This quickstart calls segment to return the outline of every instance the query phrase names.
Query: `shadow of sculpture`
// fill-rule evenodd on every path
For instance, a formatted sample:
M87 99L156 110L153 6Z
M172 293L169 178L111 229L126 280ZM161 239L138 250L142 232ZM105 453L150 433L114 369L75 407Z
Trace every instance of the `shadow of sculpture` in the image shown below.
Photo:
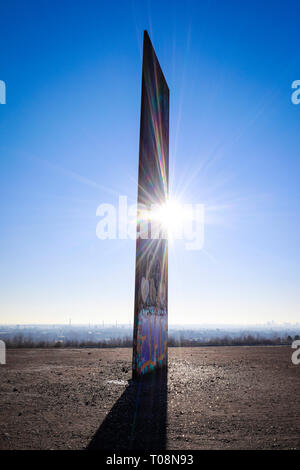
M162 450L166 448L166 427L167 405L167 369L163 368L155 372L142 376L139 380L131 381L124 392L115 404L93 437L87 448L89 450L111 449L116 450L145 449L143 450Z

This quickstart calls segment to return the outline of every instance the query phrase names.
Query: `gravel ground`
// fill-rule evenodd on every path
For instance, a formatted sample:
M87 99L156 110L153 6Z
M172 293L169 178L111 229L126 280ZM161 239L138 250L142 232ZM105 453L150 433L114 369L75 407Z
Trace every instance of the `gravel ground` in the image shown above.
M167 376L152 378L137 384L131 382L131 349L20 349L7 351L7 364L0 366L0 449L48 449L121 448L202 449L300 449L300 367L291 363L291 349L287 347L200 347L196 348L169 348L169 366Z

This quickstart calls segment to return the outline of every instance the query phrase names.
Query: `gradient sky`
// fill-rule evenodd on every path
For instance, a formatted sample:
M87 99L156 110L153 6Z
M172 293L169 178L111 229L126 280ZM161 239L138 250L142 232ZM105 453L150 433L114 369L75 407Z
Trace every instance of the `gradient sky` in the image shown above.
M131 240L100 241L96 236L96 208L103 202L117 204L119 195L127 195L131 203L136 202L137 189L142 43L143 29L148 30L170 89L170 193L181 194L184 202L205 204L206 223L204 249L198 252L185 250L183 242L175 242L169 249L169 323L243 323L299 321L300 289L300 217L300 107L291 103L291 83L300 77L299 54L299 7L295 2L185 1L1 1L0 28L0 79L7 83L7 105L0 105L0 162L1 218L0 323L67 323L71 317L73 323L129 322L133 320L135 242Z

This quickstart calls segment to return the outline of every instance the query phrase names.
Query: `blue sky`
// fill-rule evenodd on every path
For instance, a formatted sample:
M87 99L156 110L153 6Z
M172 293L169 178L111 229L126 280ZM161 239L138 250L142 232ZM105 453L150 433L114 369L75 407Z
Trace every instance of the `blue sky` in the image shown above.
M299 7L293 2L269 2L171 1L78 1L7 1L1 3L0 26L1 49L0 62L0 79L5 81L7 89L6 105L0 105L0 168L1 214L0 323L67 323L71 317L74 323L128 322L133 320L135 244L132 240L99 240L96 236L96 208L103 202L117 204L119 195L127 195L132 204L136 199L140 105L142 36L144 28L148 30L170 89L170 184L172 193L183 192L184 202L204 204L206 217L204 248L196 252L185 250L182 241L175 242L169 249L169 323L243 323L299 321L300 289L299 209L300 197L300 107L291 103L292 82L300 78L299 55Z

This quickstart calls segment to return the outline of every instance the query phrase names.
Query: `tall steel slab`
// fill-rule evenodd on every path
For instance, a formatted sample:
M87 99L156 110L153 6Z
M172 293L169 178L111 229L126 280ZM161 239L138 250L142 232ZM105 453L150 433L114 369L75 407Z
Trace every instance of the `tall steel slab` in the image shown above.
M139 164L138 185L138 201L136 257L135 300L134 324L133 361L133 377L138 377L156 369L167 365L168 304L168 243L165 231L161 225L161 221L151 215L166 203L168 195L169 157L169 89L147 32L144 32L143 53L142 86L140 130Z

